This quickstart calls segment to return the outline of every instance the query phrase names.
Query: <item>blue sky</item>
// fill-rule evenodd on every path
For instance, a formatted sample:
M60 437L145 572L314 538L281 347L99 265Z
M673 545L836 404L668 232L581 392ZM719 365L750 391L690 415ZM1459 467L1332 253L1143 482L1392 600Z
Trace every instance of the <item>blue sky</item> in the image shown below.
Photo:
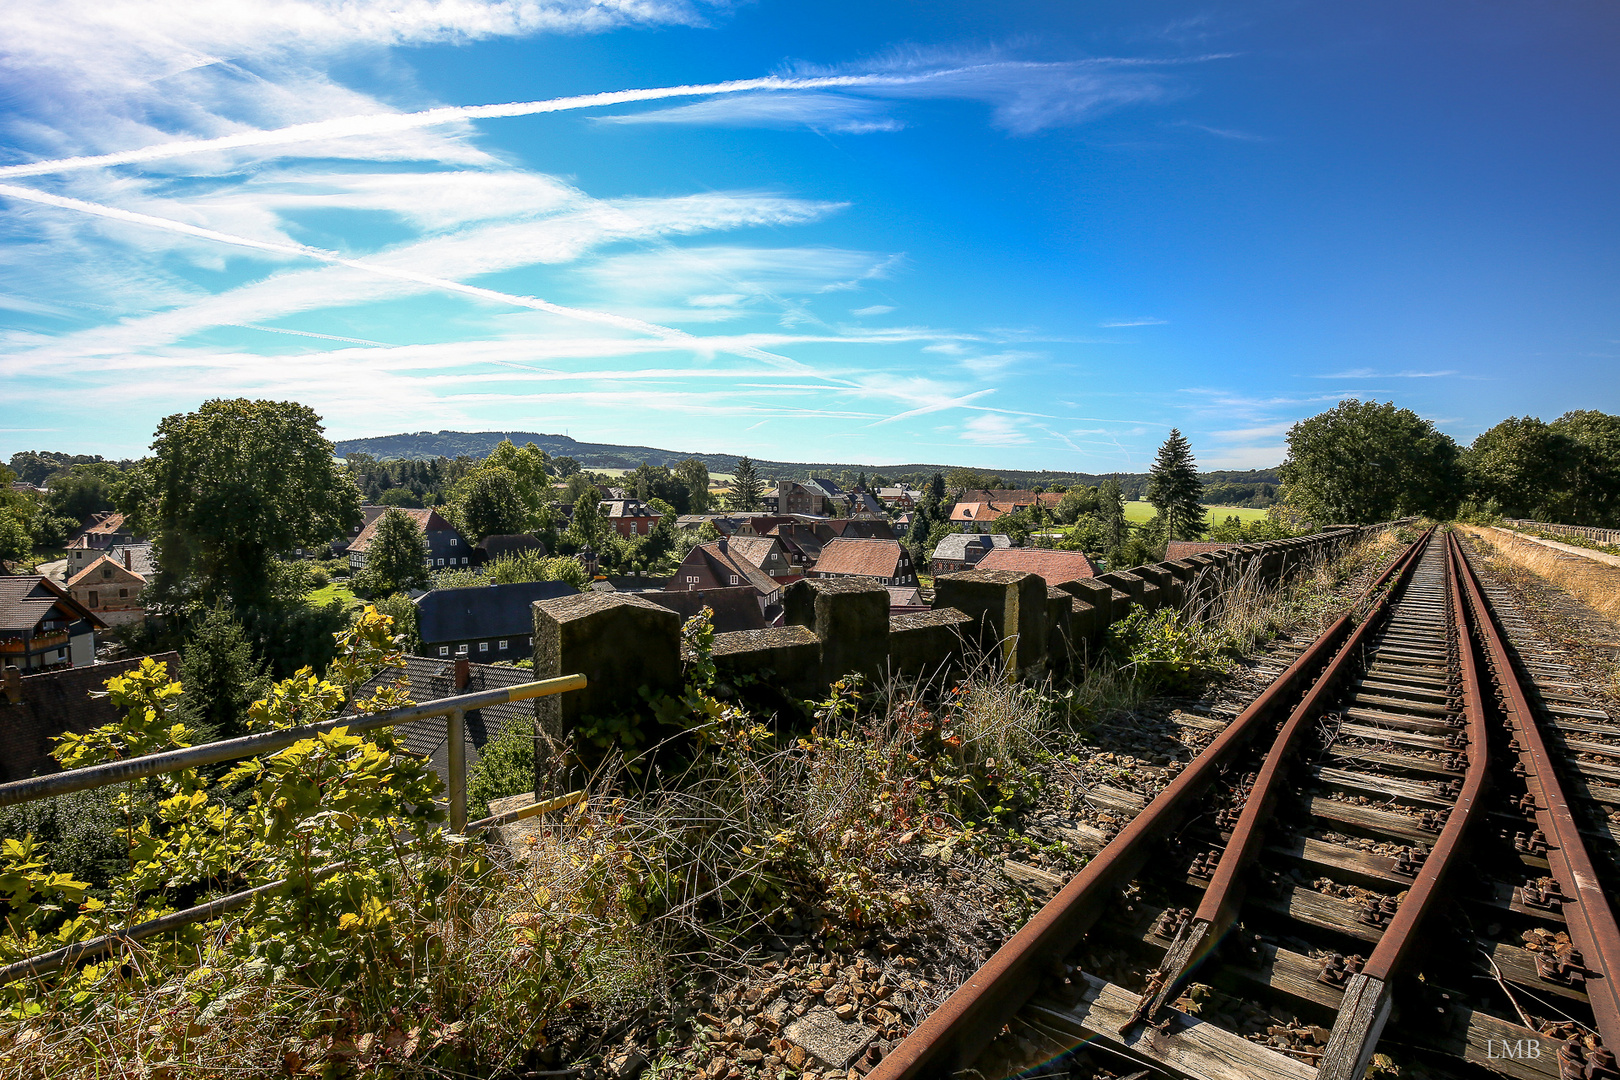
M12 0L0 49L0 459L21 448L139 455L160 418L222 395L297 399L317 409L334 438L434 429L566 431L577 438L796 460L964 463L994 468L1143 469L1170 426L1182 428L1204 467L1257 468L1281 461L1287 425L1351 395L1396 400L1465 442L1506 415L1620 408L1620 209L1620 10L1606 2L1377 3L765 2L526 0L257 0L253 5Z

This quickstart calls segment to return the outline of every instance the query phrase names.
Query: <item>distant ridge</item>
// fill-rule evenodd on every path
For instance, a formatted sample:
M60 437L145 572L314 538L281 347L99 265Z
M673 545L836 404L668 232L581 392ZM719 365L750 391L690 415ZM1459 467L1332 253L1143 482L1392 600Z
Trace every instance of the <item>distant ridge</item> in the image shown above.
M527 432L462 432L441 430L335 441L338 456L365 453L384 460L427 460L439 457L484 457L505 439L519 446L531 441L552 456L570 456L586 469L633 469L644 462L669 467L691 457L703 462L713 472L732 473L741 455L676 451L644 446L581 442L564 435ZM817 463L783 462L755 458L756 469L771 479L804 479L814 475L835 475L847 470L896 476L912 473L948 472L959 465L917 463L909 464ZM1147 473L1118 473L1096 474L1045 470L1037 471L981 468L977 470L1001 477L1009 483L1023 486L1081 482L1094 485L1109 477L1118 478L1129 495ZM1212 471L1199 474L1207 482L1262 483L1281 484L1275 468L1249 471Z

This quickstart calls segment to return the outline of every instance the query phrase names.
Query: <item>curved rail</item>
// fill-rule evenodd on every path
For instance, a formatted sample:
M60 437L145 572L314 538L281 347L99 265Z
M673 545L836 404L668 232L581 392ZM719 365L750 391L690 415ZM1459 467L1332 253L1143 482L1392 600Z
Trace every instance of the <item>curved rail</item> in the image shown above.
M1342 615L1221 733L1048 903L872 1070L868 1080L903 1080L948 1075L968 1065L1039 988L1046 971L1076 947L1103 912L1105 905L1146 864L1156 843L1181 820L1222 771L1257 735L1268 730L1295 696L1306 689L1352 631L1354 616ZM1431 535L1431 528L1366 589L1356 607L1411 571Z

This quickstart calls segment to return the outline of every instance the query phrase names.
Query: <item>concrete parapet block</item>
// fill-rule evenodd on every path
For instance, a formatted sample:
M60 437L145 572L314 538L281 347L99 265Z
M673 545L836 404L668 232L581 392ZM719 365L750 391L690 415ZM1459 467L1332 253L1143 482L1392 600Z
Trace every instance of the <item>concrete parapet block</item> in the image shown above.
M1128 571L1112 571L1098 576L1098 580L1105 582L1117 589L1124 592L1137 604L1151 611L1159 606L1160 596L1158 588L1134 570Z
M1181 602L1180 583L1173 573L1163 564L1136 567L1132 572L1144 578L1152 588L1157 590L1157 604L1151 606L1168 606L1179 609Z
M821 578L801 580L790 585L784 592L784 623L810 628L821 643L823 677L828 685L850 673L860 673L874 680L882 678L887 668L889 637L889 592L876 582L853 579Z
M751 675L768 678L774 688L785 694L799 698L820 698L829 684L822 678L822 644L812 629L802 626L788 626L715 634L712 655L719 676L733 680L741 680Z
M1112 622L1121 620L1128 614L1133 601L1129 594L1098 578L1093 578L1064 583L1061 587L1072 595L1093 606L1097 613L1098 624L1096 630L1099 641Z
M1037 575L1007 570L972 570L939 576L935 584L935 605L956 608L974 619L976 637L984 648L998 647L1010 674L1018 678L1038 678L1045 670L1048 619L1045 582Z
M1048 671L1054 676L1063 676L1072 669L1075 658L1075 644L1071 635L1071 606L1074 598L1063 590L1048 585L1046 589L1047 629L1047 657Z
M889 617L889 664L893 673L906 677L929 681L961 668L968 636L973 632L974 619L956 608L945 607L926 612L910 613Z
M558 741L583 717L608 715L643 708L642 686L654 692L678 692L682 681L680 614L631 594L586 593L535 602L532 606L534 625L534 676L537 680L572 673L585 674L589 684L583 690L537 699L537 717L543 734Z
M1071 597L1069 621L1071 644L1077 653L1094 653L1097 647L1101 646L1108 622L1096 605L1076 597Z

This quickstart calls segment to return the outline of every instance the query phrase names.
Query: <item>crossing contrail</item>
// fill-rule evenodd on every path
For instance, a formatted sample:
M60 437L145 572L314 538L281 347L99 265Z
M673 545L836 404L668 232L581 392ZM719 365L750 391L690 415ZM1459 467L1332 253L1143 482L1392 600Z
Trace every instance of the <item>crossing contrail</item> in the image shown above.
M178 221L8 184L0 184L0 196L69 210L246 248L309 259L504 304L539 310L579 320L606 325L671 341L689 342L694 349L713 352L717 347L683 330L614 314L560 305L534 297L501 292L399 268L344 257L334 252L292 242L259 240L218 231ZM802 370L804 366L790 358L749 346L718 349L762 360L775 366Z
M0 166L0 179L47 174L136 163L231 149L294 144L328 139L385 134L470 119L514 117L654 100L748 92L907 85L1002 65L983 65L904 75L859 75L800 78L767 77L714 83L624 90L515 103L443 107L411 113L370 114L312 122L271 130L257 130L209 139L182 140L112 153Z

